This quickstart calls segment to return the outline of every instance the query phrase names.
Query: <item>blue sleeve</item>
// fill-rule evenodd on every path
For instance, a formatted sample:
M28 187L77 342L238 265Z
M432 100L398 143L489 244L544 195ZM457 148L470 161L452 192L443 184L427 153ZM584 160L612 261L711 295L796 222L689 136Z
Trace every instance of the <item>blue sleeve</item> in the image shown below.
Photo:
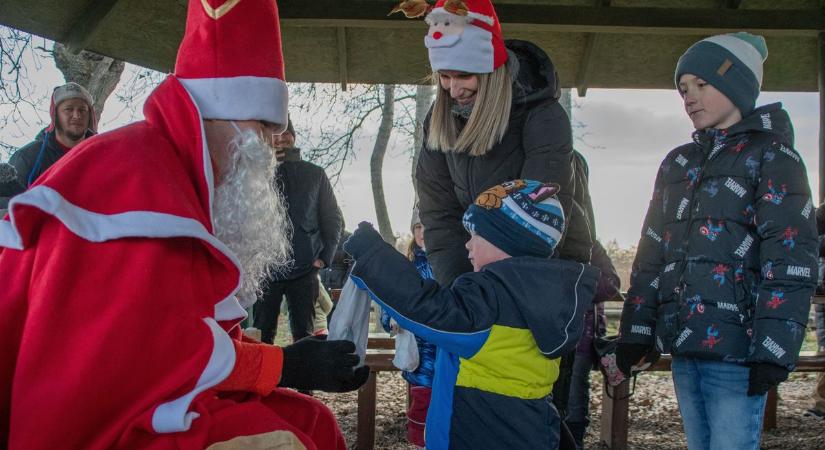
M464 358L472 357L483 345L489 335L497 309L496 297L490 284L484 283L483 274L473 274L462 276L449 288L443 288L434 281L422 279L413 263L408 260L386 243L382 243L358 258L352 272L351 277L358 287L364 290L403 328L445 350Z
M387 332L391 332L391 326L390 322L391 318L389 314L386 309L382 308L380 310L380 321L383 329Z

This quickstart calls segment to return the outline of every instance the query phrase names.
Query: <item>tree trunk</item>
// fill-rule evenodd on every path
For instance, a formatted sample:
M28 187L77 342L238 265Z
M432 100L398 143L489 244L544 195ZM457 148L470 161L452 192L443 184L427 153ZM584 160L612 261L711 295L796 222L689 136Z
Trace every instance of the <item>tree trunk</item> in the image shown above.
M61 43L55 43L53 52L56 66L63 74L67 82L75 82L85 87L90 93L94 101L94 108L97 122L99 122L106 100L114 90L118 83L125 66L125 62L83 50L78 54L74 54Z
M433 86L429 85L417 85L416 90L415 129L413 155L412 162L411 175L414 191L414 203L418 204L418 199L416 179L417 162L423 143L423 125L428 111L432 103L433 95Z
M380 234L385 241L394 244L395 240L390 221L384 193L382 171L384 157L386 153L394 122L394 97L395 85L384 85L383 104L381 108L381 119L370 161L371 182L374 202Z

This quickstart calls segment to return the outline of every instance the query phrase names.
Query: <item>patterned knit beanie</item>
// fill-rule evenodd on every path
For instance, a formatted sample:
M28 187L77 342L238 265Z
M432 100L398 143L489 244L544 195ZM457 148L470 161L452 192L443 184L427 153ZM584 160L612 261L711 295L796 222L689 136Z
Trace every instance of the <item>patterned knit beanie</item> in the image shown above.
M564 213L556 195L559 190L559 185L529 180L514 180L493 187L482 193L467 210L463 219L464 227L472 234L477 234L511 256L532 256L546 258L552 256L564 230Z
M680 76L687 73L700 77L725 95L740 111L743 117L749 115L753 110L760 91L763 77L763 64L768 55L765 39L761 36L743 32L719 35L707 38L692 45L679 59L675 73L675 83L678 89Z

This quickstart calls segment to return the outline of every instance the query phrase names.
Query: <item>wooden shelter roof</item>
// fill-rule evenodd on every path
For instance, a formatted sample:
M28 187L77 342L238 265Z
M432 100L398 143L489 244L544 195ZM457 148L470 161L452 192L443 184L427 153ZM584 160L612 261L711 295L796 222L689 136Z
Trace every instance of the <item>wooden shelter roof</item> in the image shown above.
M546 50L557 66L563 86L585 88L671 88L676 59L691 43L705 36L722 32L746 30L765 35L771 53L766 64L763 89L773 91L818 91L818 35L825 30L825 13L822 0L495 0L505 37L531 40ZM428 74L429 66L423 40L426 30L424 22L386 14L398 1L376 0L279 0L287 81L358 83L416 83ZM0 23L67 44L76 49L86 49L161 71L171 71L185 24L186 0L3 0L0 4Z

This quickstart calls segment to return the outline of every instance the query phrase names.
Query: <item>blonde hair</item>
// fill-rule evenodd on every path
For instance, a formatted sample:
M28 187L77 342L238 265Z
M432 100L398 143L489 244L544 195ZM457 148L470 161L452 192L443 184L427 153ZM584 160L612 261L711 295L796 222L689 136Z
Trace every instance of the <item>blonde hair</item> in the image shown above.
M415 251L418 247L416 243L414 235L413 235L412 239L411 239L406 252L406 256L410 261L414 261L415 259Z
M440 87L440 77L438 72L433 73L433 83L436 87L436 97L431 116L426 144L430 149L466 153L472 156L482 155L503 139L508 126L513 95L511 74L507 64L503 64L491 73L478 75L478 89L472 111L465 127L458 134L456 120L451 110L454 102L447 91Z

